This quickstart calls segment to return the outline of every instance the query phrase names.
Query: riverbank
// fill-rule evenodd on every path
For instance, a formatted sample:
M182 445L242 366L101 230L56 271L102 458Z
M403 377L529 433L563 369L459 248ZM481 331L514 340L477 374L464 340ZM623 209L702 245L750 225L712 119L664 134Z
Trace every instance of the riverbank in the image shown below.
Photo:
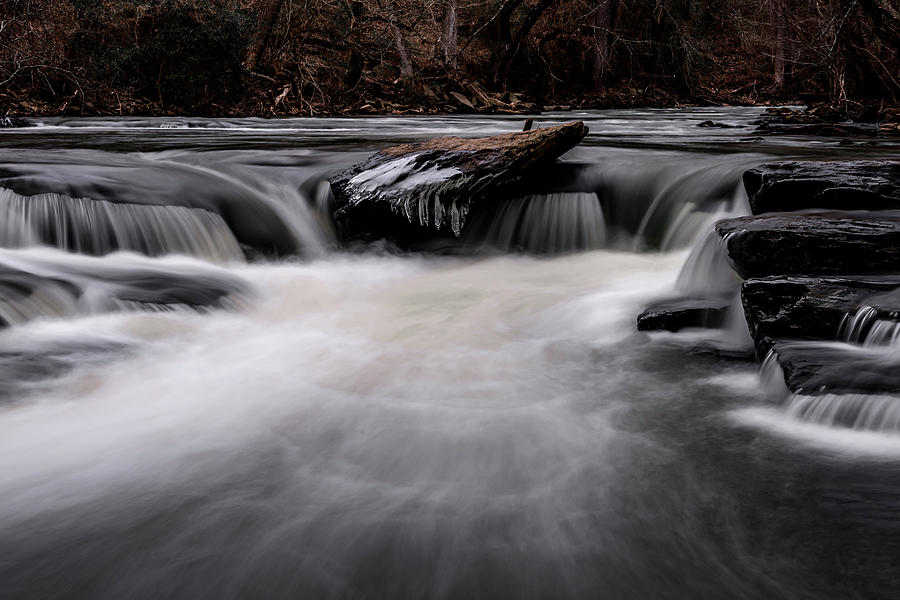
M319 117L381 115L508 114L532 115L545 112L642 108L721 107L764 107L807 106L791 115L784 111L771 113L771 120L790 124L835 123L847 121L900 123L900 105L871 100L832 102L807 94L783 94L752 84L730 90L711 87L690 94L678 93L650 85L644 86L613 85L596 92L575 92L544 98L517 91L493 92L474 81L436 78L415 78L375 84L343 100L307 98L291 83L256 73L246 75L245 94L228 102L210 104L201 110L177 107L123 90L95 91L87 96L77 90L70 96L48 100L33 95L24 90L0 89L0 115L23 118L60 116L199 117Z

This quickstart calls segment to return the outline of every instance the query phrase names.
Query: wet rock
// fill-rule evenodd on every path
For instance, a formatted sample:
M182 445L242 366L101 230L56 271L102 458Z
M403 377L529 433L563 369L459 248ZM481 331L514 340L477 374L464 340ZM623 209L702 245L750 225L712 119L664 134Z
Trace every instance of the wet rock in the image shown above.
M714 328L721 327L725 322L726 314L730 304L729 298L676 298L657 302L647 307L637 318L637 328L642 331L661 330L675 332L688 328Z
M810 395L837 393L889 394L900 393L900 358L894 353L874 353L865 349L837 342L803 342L776 340L771 342L771 346L784 373L785 382L790 391Z
M846 315L865 305L881 306L887 312L900 307L900 299L890 293L900 288L900 275L886 278L842 277L821 278L799 277L776 277L745 280L741 290L741 297L750 332L757 344L764 344L767 338L784 338L832 340L837 338L840 327Z
M753 214L811 209L870 210L900 209L900 162L878 161L845 161L841 162L785 162L768 164L746 171L742 177Z
M729 256L736 271L745 279L778 275L826 275L892 273L897 271L900 264L900 212L858 213L825 212L821 213L779 213L723 220L716 224L716 231L726 242Z
M711 120L707 120L697 124L698 127L707 128L733 128L734 126L719 122L716 122Z
M820 104L803 110L797 110L786 108L769 108L754 124L758 125L757 132L768 134L811 135L837 137L854 136L858 137L889 136L897 135L900 130L896 127L899 116L895 107L880 105L862 105L854 107L843 105Z
M193 216L195 222L222 221L247 257L296 255L305 251L287 222L265 191L235 184L233 179L207 171L160 161L151 161L132 155L104 155L86 160L80 157L72 159L55 154L41 152L7 157L0 164L0 214L10 221L15 206L34 206L29 211L35 217L46 213L48 221L66 222L67 240L88 239L105 241L115 237L115 228L97 220L88 227L77 227L78 219L94 213L151 212L142 207L159 207L176 219L180 215ZM95 250L81 249L57 243L56 234L47 234L40 237L42 243L88 253L101 253ZM144 252L151 255L162 253L126 246L121 249ZM200 241L199 234L183 236L190 241ZM7 190L25 198L9 198ZM127 223L138 225L138 221L132 218ZM208 231L207 235L215 235L215 231ZM178 248L168 251L185 251Z
M828 137L875 137L882 133L877 124L871 123L786 123L764 122L757 127L756 133L775 135L802 135Z
M241 279L221 269L200 264L190 265L167 265L137 258L100 259L60 253L31 254L27 251L4 251L0 256L0 328L42 317L62 317L82 314L123 310L143 310L160 311L182 309L201 310L232 307L240 304L252 293L250 286Z
M17 128L30 127L34 125L29 120L17 117L6 115L0 119L0 128Z
M335 217L345 238L396 238L404 239L433 236L436 232L458 238L473 205L502 196L505 188L533 174L536 166L551 162L579 143L589 130L581 121L562 125L484 138L468 139L454 137L438 138L416 144L407 144L386 148L365 161L330 179L337 206Z

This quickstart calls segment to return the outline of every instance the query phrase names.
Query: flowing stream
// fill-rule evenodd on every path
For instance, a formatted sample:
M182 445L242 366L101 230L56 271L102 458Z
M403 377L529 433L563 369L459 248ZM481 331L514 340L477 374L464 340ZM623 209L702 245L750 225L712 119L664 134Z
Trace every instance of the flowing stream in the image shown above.
M564 179L472 219L453 253L402 253L385 243L341 247L331 217L326 178L386 145L451 134L477 136L521 130L521 118L453 117L268 120L138 119L45 119L38 127L0 131L0 494L0 597L5 599L242 598L895 598L900 577L900 436L894 431L859 431L778 403L757 372L739 310L723 330L647 335L635 331L635 317L649 301L678 294L734 296L739 286L710 231L715 220L748 212L739 176L752 165L784 158L896 158L896 145L840 145L838 139L756 138L750 124L759 109L634 110L544 115L538 126L583 118L592 130L585 142L564 157ZM886 322L858 343L896 349L897 326ZM696 127L707 119L734 126L718 130Z

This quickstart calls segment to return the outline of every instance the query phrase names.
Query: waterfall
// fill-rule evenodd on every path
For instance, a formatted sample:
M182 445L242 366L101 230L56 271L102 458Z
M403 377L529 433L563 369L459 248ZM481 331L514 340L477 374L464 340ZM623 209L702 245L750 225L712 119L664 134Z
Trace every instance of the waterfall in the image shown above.
M70 197L62 194L46 193L25 197L7 189L0 189L0 247L21 247L43 244L82 254L102 255L121 250L137 251L152 256L173 253L189 255L216 262L243 260L243 253L233 234L220 216L207 210L178 206L140 205Z
M813 395L793 394L787 402L785 410L789 416L801 420L822 425L843 427L860 430L900 433L900 400L896 396L859 394L831 394Z
M746 160L721 162L710 162L698 157L695 161L644 165L638 170L632 164L614 165L596 165L580 173L574 185L580 189L590 189L597 192L602 201L608 223L625 237L626 247L632 250L657 249L665 251L684 247L697 240L698 235L703 235L716 220L748 213L749 208L745 192L740 181L741 174L749 165Z
M678 292L687 296L708 297L729 296L735 293L739 288L742 280L731 267L728 257L726 241L714 230L709 230L693 247L678 276L675 287Z
M594 193L562 193L533 194L504 201L492 214L474 218L468 228L466 239L468 244L488 247L505 251L523 251L533 253L560 253L603 248L606 241L605 223L599 199Z
M784 398L784 412L792 418L821 425L871 431L900 433L900 397L888 394L846 393L828 393L818 394L796 393L772 396ZM900 322L882 318L883 313L873 306L866 305L844 316L837 333L838 344L846 347L848 351L855 349L868 362L884 363L883 368L894 368L899 357L897 351L900 346ZM761 378L771 381L780 377L784 382L784 375L777 363L777 352L771 351L761 370ZM809 342L809 351L815 351L817 344ZM827 342L832 348L836 342Z
M876 348L895 347L900 345L900 324L897 320L880 318L882 314L879 310L871 306L863 306L854 313L845 315L838 332L838 338L850 343L869 348Z

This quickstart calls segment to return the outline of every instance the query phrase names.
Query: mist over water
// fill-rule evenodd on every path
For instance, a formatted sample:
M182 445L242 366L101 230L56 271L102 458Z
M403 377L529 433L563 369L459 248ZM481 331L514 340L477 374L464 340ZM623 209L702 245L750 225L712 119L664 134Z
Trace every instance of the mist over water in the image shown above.
M898 574L900 445L887 432L841 430L800 420L774 403L753 362L699 348L698 339L732 334L706 331L650 338L635 331L635 316L650 301L675 294L734 294L736 284L707 232L716 219L746 211L738 185L741 171L774 155L801 156L809 150L793 139L762 146L740 141L750 127L709 132L694 123L711 118L741 125L753 110L621 111L585 114L592 136L565 158L573 175L554 189L507 201L494 219L479 220L457 256L398 253L385 243L339 251L323 179L387 143L447 134L486 135L521 128L517 120L470 118L187 121L177 130L171 120L53 121L31 131L2 132L0 185L10 200L42 193L45 219L74 224L68 203L46 200L53 193L117 206L106 221L83 209L84 219L121 235L110 246L77 246L44 236L48 226L18 209L16 230L33 236L0 240L0 316L8 325L0 336L0 598L799 598L890 597ZM229 242L210 246L195 234L168 239L188 223ZM99 228L65 226L77 239L92 240ZM277 247L251 248L271 238Z

